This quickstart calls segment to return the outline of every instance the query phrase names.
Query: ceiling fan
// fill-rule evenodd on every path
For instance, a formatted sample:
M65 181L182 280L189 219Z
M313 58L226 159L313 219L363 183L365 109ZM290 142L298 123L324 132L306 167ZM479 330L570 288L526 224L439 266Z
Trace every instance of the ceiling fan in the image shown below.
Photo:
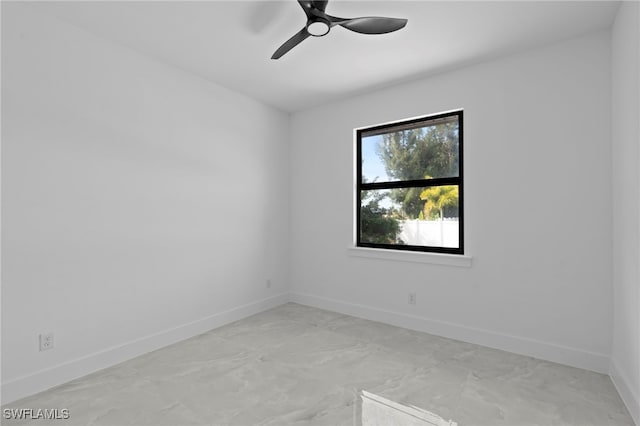
M367 34L382 34L392 32L402 28L407 24L407 19L380 17L341 18L329 15L325 11L327 6L328 0L297 0L307 17L307 22L305 26L277 49L270 59L278 59L294 47L310 36L321 37L329 33L330 29L337 25L358 33Z

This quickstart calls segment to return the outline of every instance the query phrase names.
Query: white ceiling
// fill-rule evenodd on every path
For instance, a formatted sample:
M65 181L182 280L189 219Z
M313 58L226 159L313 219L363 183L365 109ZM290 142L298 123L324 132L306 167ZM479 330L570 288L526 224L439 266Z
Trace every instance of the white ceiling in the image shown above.
M384 35L361 35L336 26L326 37L308 39L279 60L269 59L276 48L304 26L305 14L295 0L282 1L230 1L98 2L88 1L32 3L34 7L79 27L286 111L295 111L389 85L610 27L620 2L611 1L506 1L496 2L474 1L330 1L326 12L339 17L382 16L408 18L408 25L402 30Z

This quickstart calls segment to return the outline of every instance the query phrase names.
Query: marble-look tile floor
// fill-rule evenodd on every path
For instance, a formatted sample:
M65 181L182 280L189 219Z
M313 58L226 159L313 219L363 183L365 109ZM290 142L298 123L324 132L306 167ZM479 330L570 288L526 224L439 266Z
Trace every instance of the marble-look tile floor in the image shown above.
M608 376L527 357L295 304L289 303L12 403L2 408L69 409L69 420L3 420L3 424L113 425L354 425L356 394L362 391L406 405L423 409L463 426L478 425L524 425L627 426L633 422Z

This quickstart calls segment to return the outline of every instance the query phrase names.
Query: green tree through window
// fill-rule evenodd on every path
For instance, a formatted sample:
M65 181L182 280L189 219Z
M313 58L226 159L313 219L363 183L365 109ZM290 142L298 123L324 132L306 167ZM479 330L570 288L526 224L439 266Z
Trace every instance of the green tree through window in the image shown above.
M388 176L397 180L416 180L435 177L454 177L459 175L459 148L458 123L448 123L384 134L382 143L378 144L378 154L383 162ZM425 202L421 198L421 192L414 188L396 188L391 191L391 198L402 205L405 214L408 218L416 219L425 207Z

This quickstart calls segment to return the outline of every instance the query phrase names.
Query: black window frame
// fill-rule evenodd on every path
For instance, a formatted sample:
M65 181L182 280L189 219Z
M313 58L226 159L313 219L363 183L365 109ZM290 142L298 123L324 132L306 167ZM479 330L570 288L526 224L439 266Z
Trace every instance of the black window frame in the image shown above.
M463 110L456 110L401 121L364 128L356 129L356 247L388 249L394 250L448 254L464 255L464 218L463 151L464 140L463 121ZM459 213L459 247L423 246L361 242L361 192L367 190L377 190L418 187L422 188L435 187L446 185L457 185L459 193L458 209ZM458 123L458 160L459 170L458 177L452 177L382 182L362 183L362 135L370 136L374 133L383 134L386 130L407 128L428 127L431 123L436 124L438 120L446 119L457 115Z

